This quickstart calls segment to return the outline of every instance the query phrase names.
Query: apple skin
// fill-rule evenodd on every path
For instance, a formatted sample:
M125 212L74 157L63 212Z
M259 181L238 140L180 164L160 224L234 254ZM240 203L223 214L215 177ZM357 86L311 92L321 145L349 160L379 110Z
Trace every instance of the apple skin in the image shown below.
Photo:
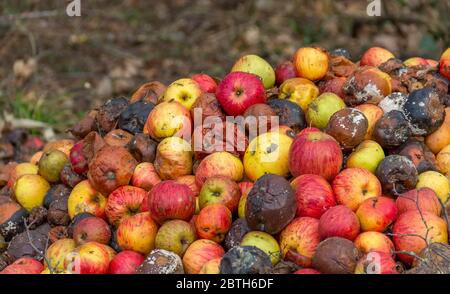
M193 164L192 160L193 154L190 143L183 139L178 137L170 137L163 139L158 145L154 165L155 169L162 180L173 180L178 177L191 174Z
M286 178L289 174L289 155L290 147L293 141L291 137L278 132L267 132L256 137L251 141L245 153L243 163L244 161L244 169L247 176L251 181L255 181L260 177L267 173L280 175Z
M319 175L330 181L338 174L341 168L343 160L343 155L340 146L334 138L324 133L311 130L300 134L295 139L291 146L289 156L289 170L294 177L304 174L314 174Z
M366 140L361 142L350 155L347 160L346 163L347 168L362 168L366 169L372 173L375 174L377 168L380 163L385 157L383 149L377 142L370 140Z
M122 186L113 191L109 196L106 204L105 211L108 221L112 224L117 227L122 220L137 213L141 211L141 207L146 197L147 193L145 190L137 187L129 186Z
M219 84L217 88L216 95L217 99L225 112L229 115L236 116L243 114L247 108L254 104L261 103L265 103L266 99L264 86L259 77L253 74L242 72L232 72L227 75L224 78Z
M181 220L171 220L164 223L159 229L156 236L155 244L155 248L160 249L164 249L175 253L182 257L187 249L196 239L196 232L194 227L189 223L185 221Z
M405 66L410 67L421 65L428 65L428 63L426 59L419 57L413 57L406 59L403 63Z
M84 180L75 186L72 191L68 199L68 212L71 219L72 219L78 214L86 212L90 213L96 216L101 218L105 218L105 208L107 200L104 196L94 189L88 180Z
M211 204L201 209L199 214L195 221L195 225L198 236L203 239L208 239L220 243L225 239L226 233L230 230L232 222L232 215L229 209L225 205L219 204Z
M18 203L29 212L34 208L42 205L44 201L46 194L50 188L50 184L42 177L36 174L25 174L16 180L13 188L14 196Z
M293 62L297 72L297 76L305 78L312 81L320 80L325 76L328 71L329 65L329 59L328 55L325 50L320 48L308 47L304 47L299 49L298 49L294 55Z
M390 198L386 197L373 197L363 201L356 212L358 218L361 226L361 231L371 231L384 232L397 218L397 208L394 200Z
M299 176L292 181L291 185L294 189L297 201L297 210L296 217L310 217L319 219L326 210L336 205L335 197L332 189L329 183L321 176L310 174L305 174Z
M46 251L45 256L46 256L45 261L45 268L50 268L56 272L60 272L65 270L64 263L67 255L75 250L76 244L73 239L63 238L65 239L60 239L50 245ZM49 264L46 264L48 260Z
M450 107L447 106L445 109L445 116L444 123L434 132L428 135L425 139L425 143L430 149L433 153L437 154L446 147L450 145ZM450 169L450 165L448 165L447 169ZM446 149L449 150L449 148Z
M108 274L134 274L137 267L138 267L144 262L145 258L140 254L136 252L128 250L126 250L117 254L112 260L109 266Z
M324 129L327 125L332 115L336 112L346 107L345 103L338 95L328 92L323 93L311 102L306 112L306 119L309 125L317 128Z
M365 103L354 107L358 110L362 112L367 119L368 123L368 126L367 131L365 137L366 140L369 140L373 138L373 132L376 124L378 120L382 117L384 113L382 109L378 106L373 104Z
M24 175L30 174L35 175L37 175L39 170L38 166L31 163L18 163L13 169L9 176L8 183L7 181L7 186L12 189L13 189L15 183L17 179Z
M111 230L109 226L103 219L96 217L89 217L81 220L74 226L73 233L73 238L78 246L93 241L103 244L108 244L111 238Z
M275 70L276 81L276 85L280 85L285 81L291 78L295 78L296 77L296 73L295 68L292 62L290 61L285 61L278 65Z
M437 154L436 158L437 166L440 172L448 176L446 177L450 179L450 144L445 147Z
M265 89L269 89L273 87L275 83L276 76L274 71L271 65L267 61L260 57L256 55L245 55L238 60L232 67L231 72L243 72L253 74L259 76L263 83Z
M416 210L413 210L402 213L394 224L392 232L393 232L393 241L397 251L407 251L412 252L418 255L428 244L438 242L448 244L448 230L446 221L443 219L429 212L420 212ZM400 253L396 255L400 260L406 264L411 265L414 259L414 257L410 255ZM425 226L424 219L426 223Z
M177 101L169 101L157 104L150 113L144 127L144 134L149 134L154 140L160 141L165 138L175 136L185 138L189 138L192 131L192 120L189 110Z
M355 270L355 274L398 274L397 265L392 255L384 252L380 252L372 251L363 256L357 263Z
M191 79L197 82L201 90L206 93L214 93L216 92L217 84L215 80L210 76L206 74L200 73L199 74L195 74L191 76Z
M273 265L275 265L280 261L281 255L281 250L279 245L276 239L269 234L264 232L258 231L253 231L246 234L241 241L240 246L253 246L259 248L269 256Z
M201 239L192 243L188 248L183 258L183 263L184 269L187 274L198 274L202 268L204 264L211 260L216 258L220 258L224 255L225 251L220 245L213 241L205 239Z
M426 211L435 214L436 216L440 216L442 211L442 207L436 194L432 189L425 187L424 188L414 189L399 195L396 200L396 204L398 211L399 215L411 210L419 210L423 212Z
M187 185L178 183L172 180L164 181L158 184L149 192L148 203L149 211L153 219L160 224L164 223L164 221L172 219L179 219L189 221L192 217L195 211L195 199L190 188Z
M341 98L342 98L346 97L343 91L343 86L346 82L346 78L344 77L335 77L331 79L323 82L324 83L319 84L319 90L320 94L322 94L326 92L330 92L335 94Z
M447 59L441 59L439 63L440 66L439 69L440 74L450 80L450 57L445 58Z
M187 78L182 78L184 79L179 79L170 84L162 95L162 96L158 98L158 102L176 101L188 109L190 109L195 102L202 93L200 86L195 80Z
M353 211L356 211L361 203L369 198L382 196L382 189L381 184L377 177L366 169L360 168L346 168L336 176L332 183L333 190L336 197L337 203L345 205Z
M219 274L220 272L220 265L222 258L220 257L218 258L217 258L210 260L204 264L199 273L200 274Z
M66 269L69 273L78 274L107 274L110 262L110 258L108 253L103 244L95 242L88 242L76 248L71 254L66 257L64 265Z
M0 274L16 274L14 275L23 274L39 274L44 270L44 266L38 261L32 258L28 257L23 257L18 259L11 264L9 265L1 271L0 270Z
M200 193L200 187L196 183L196 179L194 175L184 175L186 176L182 176L175 179L176 182L187 185L191 190L194 197L197 197Z
M238 206L238 214L239 218L245 218L246 203L248 194L252 188L253 187L253 183L251 182L241 182L238 184L241 191L241 195Z
M302 268L304 269L300 269L294 272L293 274L321 274L320 272L314 269L310 268Z
M142 212L124 219L120 224L117 230L117 242L120 247L124 250L132 250L138 252L142 254L147 254L151 252L154 248L155 240L158 229L157 224L153 220L148 212Z
M292 78L285 81L280 85L279 90L278 97L281 99L286 99L296 104L301 107L304 113L306 113L308 109L309 104L319 95L319 89L314 83L307 79L303 78Z
M416 188L428 187L432 189L444 204L448 203L450 198L448 196L450 193L450 182L445 176L438 172L434 171L426 171L419 174L417 183Z
M331 208L324 213L321 217L319 221L319 233L322 241L323 240L330 237L340 237L345 238L352 241L357 237L360 231L360 224L358 218L352 210L347 207L343 205L338 205Z
M143 162L138 164L135 169L131 181L131 185L135 187L141 188L147 191L149 191L157 184L161 182L161 179L157 173L153 164L149 162Z
M369 231L367 232L363 232L357 236L357 237L354 241L354 245L357 247L359 251L365 254L374 251L382 252L393 255L395 249L394 245L390 238L384 234L379 232Z
M196 182L199 187L202 187L207 178L215 176L223 176L228 177L234 181L238 182L242 179L244 171L243 165L240 159L228 152L222 151L213 153L205 157L200 163L197 168L195 172Z
M392 58L396 57L389 51L383 48L379 47L371 47L363 54L360 61L360 65L363 66L365 65L378 67L378 66Z
M199 197L199 206L201 210L206 206L212 204L222 204L226 206L232 213L236 211L238 207L239 201L241 196L241 192L239 187L237 183L230 179L226 177L220 176L216 176L207 179L203 185L200 192Z
M280 234L279 241L283 259L293 262L302 267L311 267L312 263L312 258L321 239L319 232L319 220L309 217L302 217L298 218L295 218L291 223L286 226Z

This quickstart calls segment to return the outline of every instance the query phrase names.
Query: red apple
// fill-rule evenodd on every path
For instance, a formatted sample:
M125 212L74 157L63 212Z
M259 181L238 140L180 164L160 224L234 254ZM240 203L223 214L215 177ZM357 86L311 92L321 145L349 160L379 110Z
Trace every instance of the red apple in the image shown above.
M321 274L320 272L314 269L310 268L302 268L304 269L300 269L294 272L293 274Z
M137 267L141 265L145 259L142 255L136 252L128 250L126 250L117 254L112 260L109 266L109 274L134 274Z
M319 88L320 94L328 92L334 93L335 94L341 98L342 98L346 97L343 91L343 86L346 82L346 78L344 77L336 77L331 79L324 82L325 83L320 84Z
M189 221L195 212L195 199L192 194L191 190L187 185L178 183L173 180L167 180L156 185L149 193L148 203L149 211L152 217L157 223L162 224L164 221L172 219L179 219Z
M419 210L423 212L427 211L436 215L439 216L441 215L442 207L440 203L439 199L436 194L433 190L427 187L421 187L423 188L414 189L399 195L396 200L396 204L398 211L399 215L407 211L414 210Z
M294 78L297 76L295 68L292 62L290 61L285 61L278 65L275 70L276 80L276 85L280 85L285 81L289 79Z
M395 58L395 56L389 51L383 48L377 47L371 47L365 52L361 58L360 65L364 66L362 65L374 66L376 67L389 60L390 59Z
M360 231L360 225L357 217L354 212L347 207L343 205L338 205L331 208L324 213L321 217L319 223L319 232L322 240L331 237L340 237L345 238L352 241L357 237Z
M202 268L204 264L213 259L222 257L225 252L223 248L220 245L213 241L204 239L200 239L192 243L188 248L183 258L183 263L184 269L187 274L198 274Z
M217 84L215 80L213 78L206 74L193 74L191 78L199 84L200 88L203 92L210 93L214 93L216 92Z
M310 174L305 174L299 176L292 181L291 185L295 191L297 202L297 210L296 217L302 217L306 216L319 219L326 210L336 205L336 203L333 191L329 183L321 176Z
M68 199L68 213L71 219L72 219L78 214L86 212L94 215L101 218L105 218L105 208L107 199L94 188L88 180L84 180L76 185L71 192Z
M201 209L201 210L195 222L196 230L200 238L212 240L220 244L225 238L226 233L230 230L232 222L232 215L229 209L225 205L221 204L211 204Z
M343 155L339 145L334 138L320 131L311 130L298 135L294 140L290 148L289 161L289 170L294 177L304 174L314 174L319 175L330 181L338 174L341 168L343 160Z
M384 232L397 218L397 208L393 199L386 197L375 197L364 200L361 204L356 212L358 218L361 226L361 231L371 231Z
M280 246L283 259L293 262L302 267L310 267L312 264L312 258L315 252L317 246L320 242L319 225L319 220L309 217L299 217L301 218L296 218L284 228L280 235Z
M132 186L141 188L149 192L153 187L161 181L161 179L155 169L154 165L149 162L144 162L137 165L134 171L131 181Z
M83 141L80 141L73 146L70 152L69 160L70 160L72 167L73 171L77 173L78 174L85 174L88 170L88 160L85 156L83 152Z
M236 182L238 182L242 179L244 171L243 165L240 159L228 152L222 151L213 153L205 157L200 163L195 171L196 182L199 187L202 187L207 178L215 176L224 176L229 178Z
M393 227L393 240L396 250L403 252L397 254L398 258L403 262L409 265L411 265L414 259L414 256L410 254L406 254L407 251L417 255L430 243L438 242L448 244L448 234L446 221L432 213L426 211L422 212L415 210L410 210L400 215Z
M117 243L122 249L127 250L132 250L143 254L147 254L151 252L154 248L156 235L158 230L158 226L153 220L148 212L142 212L124 219L120 224L116 232L117 236Z
M216 95L219 102L226 113L233 116L241 115L248 107L254 104L266 102L265 91L264 85L259 77L253 74L242 72L232 72L227 75L224 78L219 84L217 88Z
M88 242L78 247L71 253L66 257L65 262L65 266L66 270L70 273L77 274L106 274L108 271L110 261L110 257L107 250L105 249L104 245L96 242Z
M361 258L358 262L355 269L355 274L398 274L397 264L393 258L392 255L384 252L378 252L375 251L368 253Z
M252 188L253 187L253 183L251 182L241 182L238 184L241 191L241 196L239 200L238 209L238 214L239 218L245 218L246 203L248 194Z
M110 223L114 225L114 226L118 226L122 220L139 212L141 212L141 206L147 194L145 190L137 187L129 186L122 186L113 191L108 197L107 202L105 209L106 215Z
M237 210L241 193L239 186L232 180L226 177L220 176L216 176L207 179L203 185L200 192L199 197L199 205L200 209L212 204L222 204L226 206L231 212L235 212Z
M369 232L364 232L358 235L358 236L354 241L355 246L363 253L368 253L372 251L384 252L392 255L395 249L393 244L389 237L382 233L378 232L368 231Z
M73 233L73 238L77 245L82 245L88 242L94 241L103 244L108 244L111 238L111 230L109 226L103 219L96 217L89 217L81 220L74 226Z
M29 257L23 257L18 259L14 262L1 271L0 270L0 274L16 274L14 275L21 274L40 274L44 269L44 267L41 262Z
M369 198L381 196L382 192L381 184L377 177L366 169L360 168L347 168L338 174L333 181L332 186L338 203L346 206L355 212L361 203L365 200Z

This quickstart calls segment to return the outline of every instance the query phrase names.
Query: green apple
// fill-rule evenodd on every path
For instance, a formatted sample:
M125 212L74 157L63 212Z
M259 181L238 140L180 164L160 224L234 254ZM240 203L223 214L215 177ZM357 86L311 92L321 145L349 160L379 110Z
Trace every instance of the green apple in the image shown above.
M234 65L231 70L231 72L244 72L254 74L261 78L265 88L268 89L273 87L275 83L275 72L271 65L267 61L260 57L256 55L245 55L238 60Z
M365 140L356 147L356 148L350 155L347 161L347 168L364 168L375 174L377 168L380 163L385 157L384 152L382 148L377 142L370 140Z
M57 183L60 179L60 175L61 171L64 167L68 161L68 157L61 151L57 150L54 150L44 153L40 160L38 165L39 167L39 174L50 183Z
M195 241L196 237L196 233L194 227L189 223L185 221L181 220L169 220L162 225L158 231L155 238L155 248L160 249L171 251L177 254L182 257L189 246Z
M315 127L322 129L326 127L331 116L336 112L346 107L345 103L340 97L333 93L329 92L324 92L310 103L306 113L306 117L307 121L310 126Z
M267 254L270 258L273 265L277 264L280 260L281 256L281 252L280 247L278 243L274 237L267 233L259 231L251 231L244 236L240 244L242 246L254 246L258 248Z

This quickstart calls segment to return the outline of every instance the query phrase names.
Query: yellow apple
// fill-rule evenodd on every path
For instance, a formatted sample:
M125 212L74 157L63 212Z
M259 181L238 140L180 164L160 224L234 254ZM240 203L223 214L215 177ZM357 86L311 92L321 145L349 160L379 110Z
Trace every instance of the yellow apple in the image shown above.
M42 205L47 192L50 188L50 184L42 177L38 175L23 175L15 182L14 187L14 194L19 204L27 210L30 211L35 207Z
M159 99L159 102L168 101L174 100L178 102L188 109L190 109L197 99L202 93L202 92L198 83L192 79L188 78L184 78L175 81L169 85L163 94Z
M105 218L105 208L107 200L106 198L92 187L88 180L85 180L76 185L73 189L68 199L68 212L71 219L73 219L76 215L80 213L87 212L101 218Z
M251 141L244 155L244 168L247 176L250 180L255 181L260 177L268 173L276 174L285 177L289 175L289 152L293 139L286 135L276 132L270 132L259 135Z
M350 155L347 161L347 167L352 168L364 168L368 170L372 173L375 174L377 168L380 163L385 157L384 152L382 148L377 142L370 140L365 140L357 146L357 147Z
M417 188L427 187L432 189L444 204L448 202L450 191L450 184L449 180L445 176L438 172L434 171L427 171L422 173L418 177L418 181L416 187Z
M267 254L270 258L273 265L277 264L280 260L281 256L281 250L279 245L275 238L269 234L264 232L258 231L253 231L246 234L243 238L240 244L242 246L254 246L260 249Z
M307 112L308 107L311 102L319 95L319 90L317 86L312 82L306 79L302 78L291 78L282 83L279 89L279 93L278 95L280 99L286 99L291 101L295 103L301 107L304 112Z

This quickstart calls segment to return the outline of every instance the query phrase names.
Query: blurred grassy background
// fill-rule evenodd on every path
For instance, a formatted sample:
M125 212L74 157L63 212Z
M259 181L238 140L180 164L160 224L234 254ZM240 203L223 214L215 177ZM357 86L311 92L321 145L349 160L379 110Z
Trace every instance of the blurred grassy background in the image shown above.
M398 0L383 1L381 17L368 17L365 10L369 2L365 0L347 1L321 0L314 1L238 0L171 0L159 1L129 0L119 1L113 0L81 1L81 17L68 17L65 13L65 7L71 1L55 0L2 0L0 6L0 107L18 117L32 118L50 123L60 132L75 122L83 112L96 106L112 96L121 95L129 96L140 84L153 79L167 83L200 71L220 77L228 71L236 59L247 53L255 53L267 59L274 65L291 57L296 48L305 45L316 44L329 49L344 47L348 49L356 61L366 48L376 45L386 47L402 59L418 55L437 59L444 47L448 47L450 42L450 1Z

